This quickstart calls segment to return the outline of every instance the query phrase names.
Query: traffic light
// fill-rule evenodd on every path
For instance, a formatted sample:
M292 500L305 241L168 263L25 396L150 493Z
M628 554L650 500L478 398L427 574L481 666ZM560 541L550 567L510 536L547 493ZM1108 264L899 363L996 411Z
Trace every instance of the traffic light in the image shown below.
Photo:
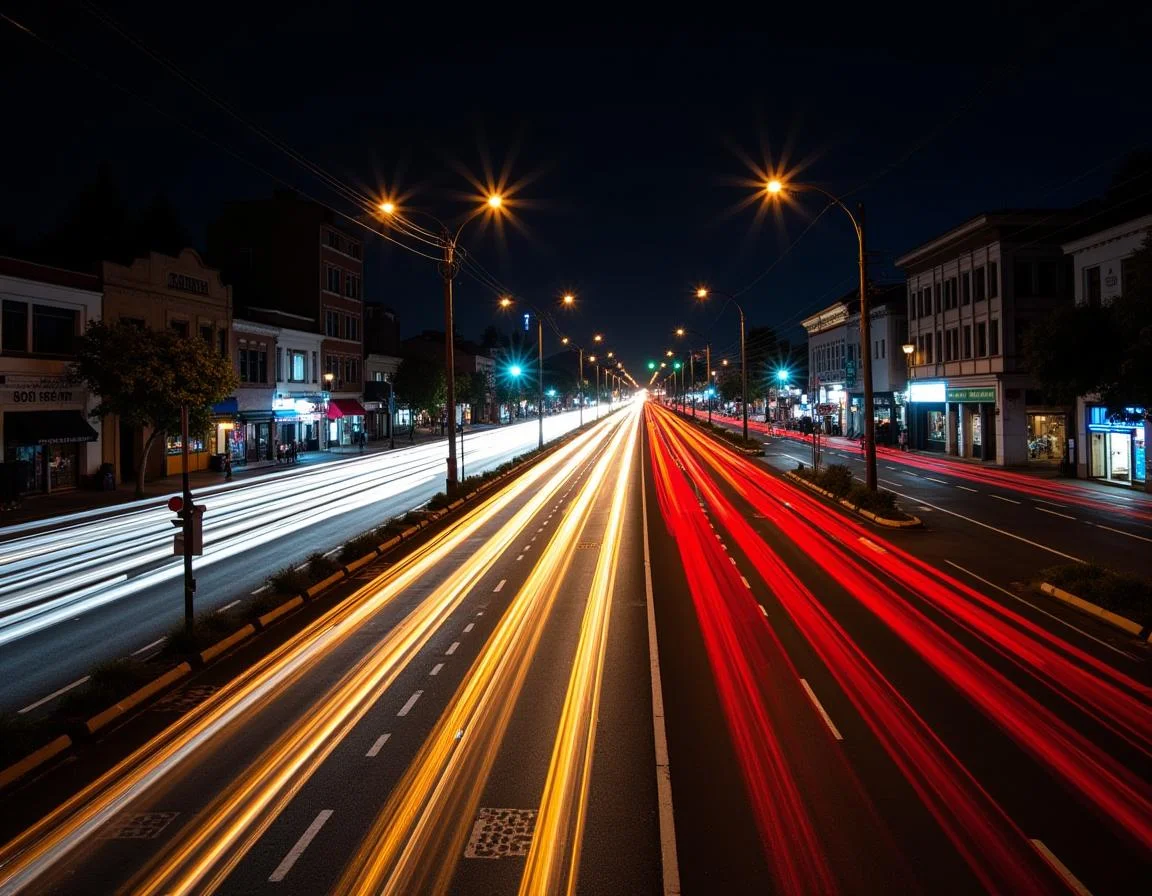
M681 369L681 363L678 361L673 364L674 370L678 370L677 371Z
M192 504L186 512L183 498L174 495L167 503L168 509L178 515L170 521L173 526L179 530L174 537L173 546L173 555L182 556L185 552L184 526L186 513L190 512L192 516L192 536L189 554L197 556L203 555L203 516L205 509L204 505Z
M649 370L655 370L656 366L656 362L650 360L647 365Z

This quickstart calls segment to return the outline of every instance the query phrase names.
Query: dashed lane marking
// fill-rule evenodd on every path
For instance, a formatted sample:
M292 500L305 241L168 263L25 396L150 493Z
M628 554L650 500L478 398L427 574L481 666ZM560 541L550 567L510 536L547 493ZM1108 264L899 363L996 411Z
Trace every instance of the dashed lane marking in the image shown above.
M135 651L133 650L131 655L135 656L146 652L164 643L167 639L166 637L162 637Z
M766 610L762 604L759 607L764 617L767 618L768 615Z
M875 552L883 554L888 552L887 550L868 539L864 537L859 537L859 540L862 544Z
M39 700L19 710L17 714L23 714L31 711L73 689L89 681L90 676L84 676L84 677L67 685Z
M214 612L218 613L218 614L227 612L227 611L236 606L241 602L239 598L221 607Z
M409 713L424 691L419 690L414 693L397 713L397 717L404 717Z
M444 665L443 663L439 663L434 666L430 672L430 676L437 676L442 669Z
M499 583L494 587L493 592L495 593L500 592L506 583L506 579L501 579Z
M978 493L977 489L972 488L961 485L954 486L959 489L974 493Z
M834 724L807 681L801 677L800 681L809 698L828 727L837 741L842 741L843 737Z
M1100 528L1119 534L1125 535L1132 538L1152 543L1152 538L1150 538L1110 527L1102 524L1093 524Z
M751 589L751 586L747 579L742 575L741 574L741 579L743 583L747 588Z
M468 633L472 631L474 627L474 623L469 622L463 629L464 633Z
M460 645L460 642L456 641L458 642L453 642L445 652L445 655L453 655Z
M1054 854L1039 839L1031 839L1031 843L1048 863L1065 882L1073 892L1081 896L1091 896L1090 892Z
M1019 505L1023 502L998 495L990 494L989 497L1005 502L1010 503L1015 505Z
M944 485L950 484L946 481L927 476L922 477L930 481L935 482L939 484L946 484Z
M521 554L516 557L516 561L523 559L524 554Z
M282 881L333 813L334 810L326 809L321 811L297 842L273 872L268 879L269 883Z
M1036 507L1035 509L1041 512L1071 520L1077 519L1073 516L1055 511L1048 510L1042 507Z
M378 738L369 749L365 755L368 757L375 757L390 738L390 733L385 733Z

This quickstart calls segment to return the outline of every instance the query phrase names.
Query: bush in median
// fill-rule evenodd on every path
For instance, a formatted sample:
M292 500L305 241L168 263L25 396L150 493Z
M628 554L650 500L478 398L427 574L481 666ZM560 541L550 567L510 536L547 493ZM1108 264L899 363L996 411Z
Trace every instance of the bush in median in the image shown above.
M1098 606L1145 626L1152 625L1152 582L1133 575L1117 573L1095 564L1072 564L1049 569L1043 573L1044 581Z

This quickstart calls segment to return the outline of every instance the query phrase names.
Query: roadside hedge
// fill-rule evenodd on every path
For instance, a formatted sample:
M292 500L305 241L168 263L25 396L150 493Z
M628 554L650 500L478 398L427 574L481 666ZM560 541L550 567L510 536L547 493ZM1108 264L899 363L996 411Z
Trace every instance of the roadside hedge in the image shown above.
M1105 609L1145 626L1152 625L1152 581L1133 575L1116 572L1095 564L1069 564L1048 569L1042 574L1046 582Z

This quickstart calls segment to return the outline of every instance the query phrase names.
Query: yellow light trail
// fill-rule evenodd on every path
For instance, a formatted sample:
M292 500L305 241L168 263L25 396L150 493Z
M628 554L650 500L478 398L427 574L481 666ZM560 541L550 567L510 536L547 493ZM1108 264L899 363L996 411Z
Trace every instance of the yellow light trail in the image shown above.
M482 504L417 553L334 608L257 665L245 676L215 695L0 850L0 894L14 893L36 880L79 846L92 844L100 828L190 760L199 749L234 725L249 723L260 708L290 690L290 685L411 585L439 566L490 518L527 492L532 495L521 509L407 617L325 697L312 705L313 712L234 780L233 784L181 831L168 850L130 889L134 892L211 892L303 783L458 606L477 579L483 575L571 476L589 460L604 435L618 422L609 418L605 424L572 441ZM219 861L224 873L209 873Z
M455 871L455 862L442 859L460 854L546 623L573 558L573 549L617 455L632 448L640 411L629 413L629 425L620 427L549 540L524 585L519 590L445 712L394 791L334 891L353 896L446 893Z

